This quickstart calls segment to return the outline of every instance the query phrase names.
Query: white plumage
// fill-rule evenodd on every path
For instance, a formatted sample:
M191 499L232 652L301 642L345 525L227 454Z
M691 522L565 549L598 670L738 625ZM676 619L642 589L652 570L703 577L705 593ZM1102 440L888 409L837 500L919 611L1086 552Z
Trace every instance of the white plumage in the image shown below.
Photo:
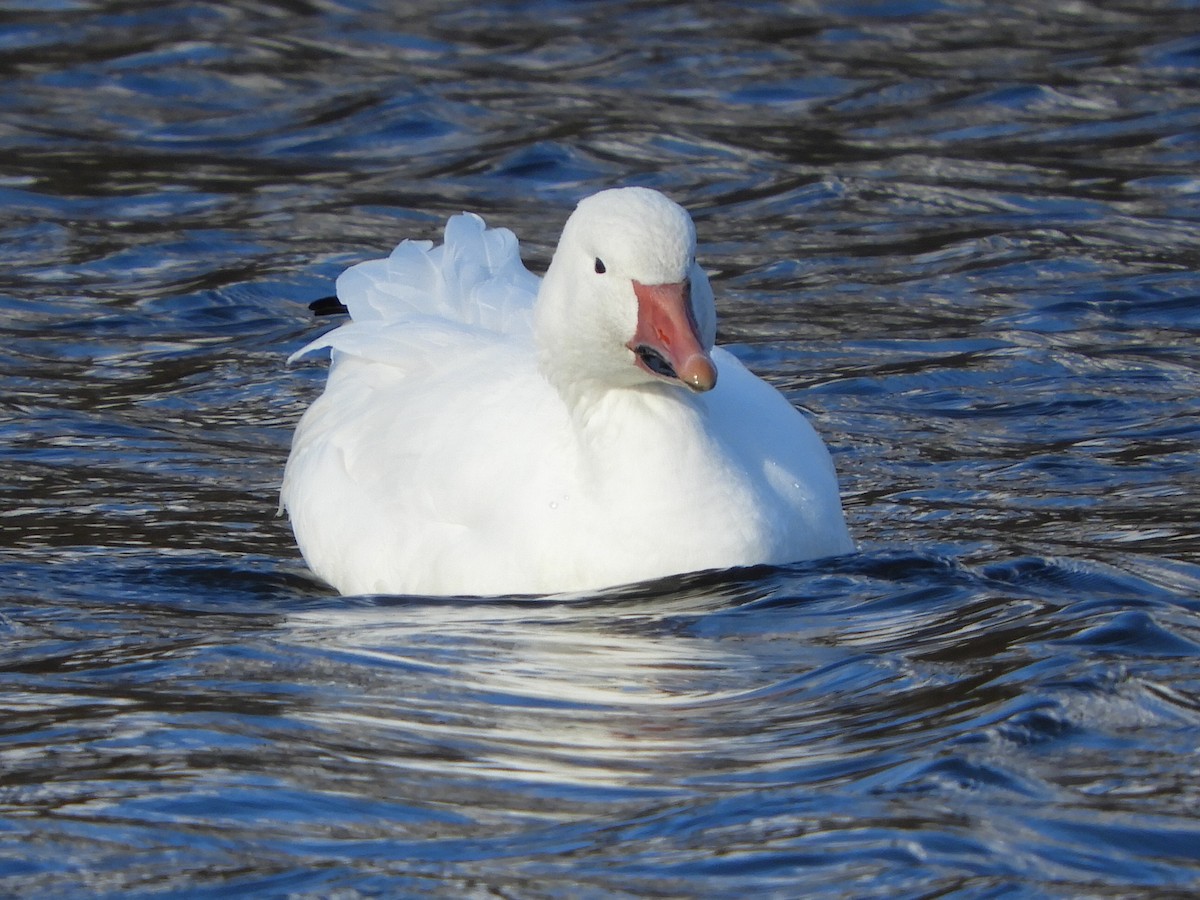
M302 552L313 571L343 593L488 595L592 589L676 573L761 563L783 563L851 551L829 454L811 426L777 391L747 371L731 354L715 347L715 309L710 285L694 259L695 233L686 211L655 191L625 187L585 198L569 219L544 281L522 265L515 236L468 213L449 219L443 246L405 240L389 257L353 266L338 279L337 291L353 318L295 354L333 348L327 387L298 424L281 495Z

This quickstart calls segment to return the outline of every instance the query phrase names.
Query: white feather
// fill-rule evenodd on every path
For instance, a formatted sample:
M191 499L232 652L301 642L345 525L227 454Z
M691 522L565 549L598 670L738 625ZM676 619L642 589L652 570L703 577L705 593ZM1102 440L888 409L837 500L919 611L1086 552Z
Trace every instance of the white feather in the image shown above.
M388 258L358 264L338 278L338 293L353 319L311 343L295 356L329 346L334 356L326 388L298 425L281 493L304 557L316 573L344 593L507 594L589 589L688 571L813 558L851 550L828 452L807 421L778 393L719 348L711 351L720 379L713 390L698 394L638 369L628 345L638 315L630 280L652 285L671 278L704 277L694 263L694 232L684 211L655 192L627 188L589 197L571 217L544 284L523 267L514 235L469 213L450 219L442 246L406 240ZM711 293L706 281L691 293L698 330L712 333ZM593 263L602 253L609 272L598 277Z

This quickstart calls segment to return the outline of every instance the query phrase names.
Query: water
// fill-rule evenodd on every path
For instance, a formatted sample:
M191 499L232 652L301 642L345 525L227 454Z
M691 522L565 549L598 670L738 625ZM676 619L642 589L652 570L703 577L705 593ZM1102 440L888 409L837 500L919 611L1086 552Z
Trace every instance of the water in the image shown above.
M0 528L4 647L0 659L0 892L8 896L901 897L1190 896L1200 882L1200 490L1200 275L1200 22L1192 3L859 2L788 4L539 3L119 2L2 5L0 356ZM520 234L531 266L544 266L568 209L581 194L622 182L661 187L694 211L722 317L721 339L807 411L833 448L860 554L826 563L701 575L556 601L337 598L306 574L275 504L292 426L325 377L321 364L282 364L316 329L305 308L343 268L409 237L435 237L445 215L469 208Z

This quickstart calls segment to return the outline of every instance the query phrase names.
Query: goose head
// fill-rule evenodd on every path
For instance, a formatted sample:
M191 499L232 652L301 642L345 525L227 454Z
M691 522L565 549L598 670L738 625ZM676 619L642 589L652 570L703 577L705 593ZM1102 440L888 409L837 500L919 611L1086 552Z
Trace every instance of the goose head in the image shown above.
M652 384L669 385L692 392L706 392L716 385L717 372L711 356L717 326L712 287L695 260L695 229L687 211L657 191L635 187L607 190L583 199L568 219L541 288L536 305L535 328L542 371L559 386L630 387Z

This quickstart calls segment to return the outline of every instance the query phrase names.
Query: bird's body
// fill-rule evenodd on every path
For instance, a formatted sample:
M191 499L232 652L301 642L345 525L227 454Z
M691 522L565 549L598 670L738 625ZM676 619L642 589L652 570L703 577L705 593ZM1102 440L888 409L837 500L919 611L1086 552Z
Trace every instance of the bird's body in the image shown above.
M297 429L281 495L310 568L343 593L410 593L432 595L538 594L597 588L677 573L833 555L851 550L828 452L810 425L777 391L751 374L729 353L712 347L716 327L711 291L694 260L694 234L685 212L659 193L621 188L586 199L570 220L542 285L522 267L513 235L468 214L451 219L443 247L406 241L390 258L354 267L339 280L338 293L354 319L301 351L330 345L335 355L325 392L309 409Z

